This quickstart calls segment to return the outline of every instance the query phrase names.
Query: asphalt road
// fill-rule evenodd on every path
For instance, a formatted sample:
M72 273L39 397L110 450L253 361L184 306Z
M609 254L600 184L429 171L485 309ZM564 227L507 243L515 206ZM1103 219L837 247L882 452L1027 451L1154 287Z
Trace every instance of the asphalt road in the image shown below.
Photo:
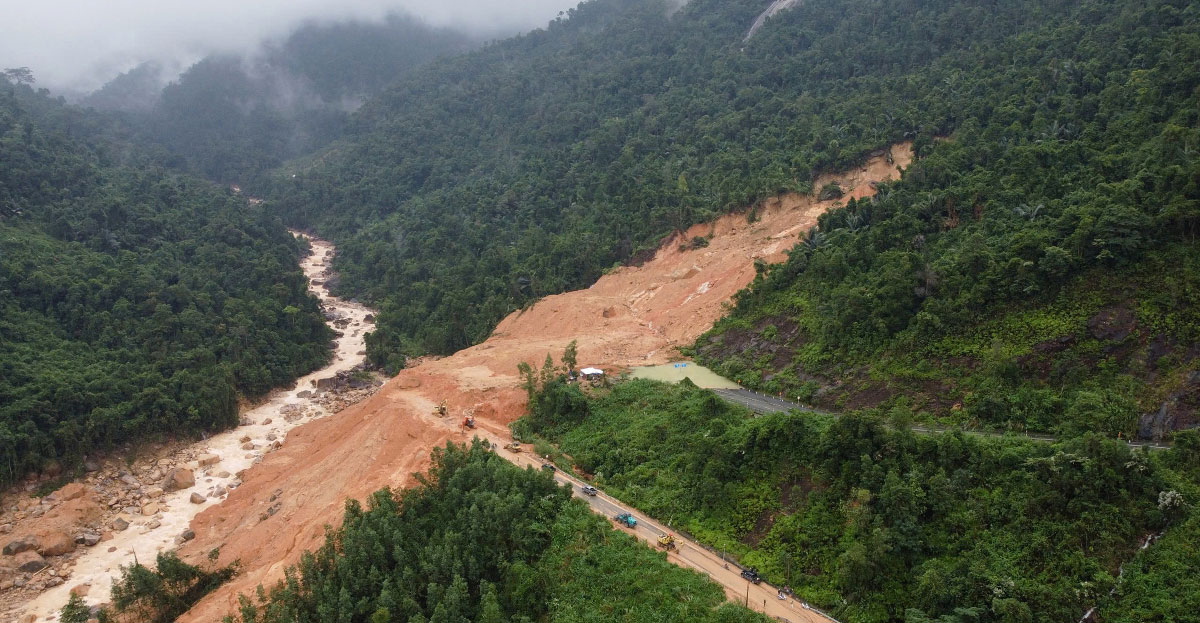
M836 416L838 414L816 409L776 397L744 389L716 389L715 392L727 401L744 406L758 414L766 414L796 410L815 413L822 413ZM1002 433L998 432L964 429L963 433L993 437L1001 437L1013 435L1040 442L1053 442L1057 440L1053 435L1040 434ZM1145 441L1122 441L1131 447L1142 447L1152 450L1162 450L1169 449L1171 445ZM910 428L919 434L935 434L949 432L957 429L919 425L915 425Z
M709 576L712 580L723 586L730 601L738 602L780 621L794 623L837 623L833 619L793 598L779 599L779 589L765 582L756 585L741 577L741 569L737 564L725 561L718 555L683 537L645 515L600 492L596 497L582 494L582 483L559 470L555 470L554 479L561 484L570 485L575 496L585 501L593 511L612 520L618 514L628 512L638 521L636 527L631 529L614 522L615 527L656 547L660 536L673 533L677 544L676 550L667 554L668 560L677 565L694 569ZM473 433L492 442L498 455L522 467L529 466L540 469L544 461L529 451L531 446L523 445L524 452L514 453L502 447L508 442L483 431L477 431Z

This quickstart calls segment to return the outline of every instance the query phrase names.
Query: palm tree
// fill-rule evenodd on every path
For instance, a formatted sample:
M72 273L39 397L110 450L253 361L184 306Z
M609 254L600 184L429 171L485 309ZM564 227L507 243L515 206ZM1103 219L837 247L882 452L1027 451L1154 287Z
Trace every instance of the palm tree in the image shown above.
M815 227L809 231L803 243L806 248L810 250L815 250L825 245L827 241L827 237L817 228Z

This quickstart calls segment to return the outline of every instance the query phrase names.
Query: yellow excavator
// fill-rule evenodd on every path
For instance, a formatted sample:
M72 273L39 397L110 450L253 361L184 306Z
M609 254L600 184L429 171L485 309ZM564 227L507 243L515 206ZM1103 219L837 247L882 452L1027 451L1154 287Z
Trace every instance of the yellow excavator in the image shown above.
M676 547L676 540L674 536L670 534L664 534L658 538L658 545L665 550L670 551L674 550Z
M448 412L446 401L443 400L439 405L435 407L433 411L433 415L440 417L445 417Z

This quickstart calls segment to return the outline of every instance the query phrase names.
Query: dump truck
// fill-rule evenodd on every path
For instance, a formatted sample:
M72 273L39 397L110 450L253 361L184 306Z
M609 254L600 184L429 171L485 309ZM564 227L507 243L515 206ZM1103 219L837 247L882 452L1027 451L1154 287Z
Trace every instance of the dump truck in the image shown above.
M629 528L635 528L637 524L637 520L630 513L626 512L618 515L614 518L616 522Z

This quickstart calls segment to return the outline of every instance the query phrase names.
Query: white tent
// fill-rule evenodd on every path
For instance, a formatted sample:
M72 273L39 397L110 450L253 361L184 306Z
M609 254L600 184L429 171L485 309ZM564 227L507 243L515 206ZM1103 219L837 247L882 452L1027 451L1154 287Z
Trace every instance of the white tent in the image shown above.
M581 374L585 376L599 375L603 375L604 371L600 369L596 368L592 368L584 368L580 370Z

